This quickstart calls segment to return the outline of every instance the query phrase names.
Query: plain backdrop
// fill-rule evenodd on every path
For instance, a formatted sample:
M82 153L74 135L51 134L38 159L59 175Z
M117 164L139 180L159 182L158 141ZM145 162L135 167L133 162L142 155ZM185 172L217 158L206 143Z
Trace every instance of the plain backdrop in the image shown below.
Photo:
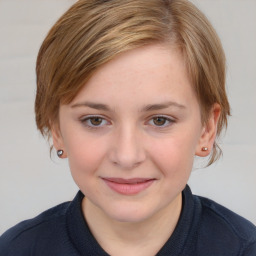
M34 217L44 210L64 201L72 200L78 189L74 183L70 174L67 160L60 160L54 157L50 160L49 151L49 146L36 129L33 108L36 84L35 83L35 63L38 50L47 32L61 14L76 1L72 0L0 0L0 221L0 234L13 225L22 220ZM255 165L256 155L256 14L256 0L194 0L193 2L207 15L219 34L226 52L228 68L227 80L228 94L232 110L228 131L221 141L224 156L217 164L205 169L194 168L189 183L194 193L211 198L243 216L256 224L256 169Z

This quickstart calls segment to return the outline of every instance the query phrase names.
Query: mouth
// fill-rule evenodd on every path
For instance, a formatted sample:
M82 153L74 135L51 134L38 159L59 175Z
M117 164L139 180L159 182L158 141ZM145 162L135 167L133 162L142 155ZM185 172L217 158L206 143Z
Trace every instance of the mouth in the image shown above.
M102 179L110 189L120 194L127 195L135 195L145 190L153 184L156 179L148 178L134 178L130 179L116 178L102 178Z

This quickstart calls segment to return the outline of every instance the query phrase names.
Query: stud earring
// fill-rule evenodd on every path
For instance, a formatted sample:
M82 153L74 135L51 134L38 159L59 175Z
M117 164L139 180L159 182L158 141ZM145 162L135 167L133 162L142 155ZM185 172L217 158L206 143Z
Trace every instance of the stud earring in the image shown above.
M60 159L61 158L64 152L63 150L57 150L57 155Z
M206 147L202 147L202 149L200 150L204 151L208 151L208 148Z

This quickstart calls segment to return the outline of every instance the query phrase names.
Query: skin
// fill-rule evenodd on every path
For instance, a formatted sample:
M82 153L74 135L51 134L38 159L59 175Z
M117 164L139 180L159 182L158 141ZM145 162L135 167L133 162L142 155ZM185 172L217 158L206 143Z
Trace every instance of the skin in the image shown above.
M55 149L64 149L64 157L68 158L72 175L79 188L86 196L82 204L83 213L94 236L101 246L111 255L155 255L168 239L174 230L180 215L182 202L181 193L189 178L192 168L194 156L206 156L210 153L216 134L216 128L220 112L219 105L214 104L206 125L202 125L199 105L188 76L183 57L177 49L168 45L150 45L123 53L97 70L95 74L84 87L70 104L60 106L59 117L59 124L52 128L53 141ZM104 179L109 177L128 179L135 178L152 179L150 186L137 193L128 195L117 192L110 188ZM202 147L209 147L207 152L202 151Z

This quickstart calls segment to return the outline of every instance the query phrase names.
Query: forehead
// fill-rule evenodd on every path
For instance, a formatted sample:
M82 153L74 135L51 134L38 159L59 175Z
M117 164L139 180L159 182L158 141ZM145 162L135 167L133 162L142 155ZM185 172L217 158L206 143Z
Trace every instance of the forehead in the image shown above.
M84 86L72 102L87 100L94 100L102 103L107 102L108 104L116 102L133 104L141 102L147 104L147 101L160 101L165 100L167 101L175 99L181 101L185 101L194 96L193 90L189 78L184 59L179 49L168 45L150 45L131 50L121 54L98 69L92 77Z

